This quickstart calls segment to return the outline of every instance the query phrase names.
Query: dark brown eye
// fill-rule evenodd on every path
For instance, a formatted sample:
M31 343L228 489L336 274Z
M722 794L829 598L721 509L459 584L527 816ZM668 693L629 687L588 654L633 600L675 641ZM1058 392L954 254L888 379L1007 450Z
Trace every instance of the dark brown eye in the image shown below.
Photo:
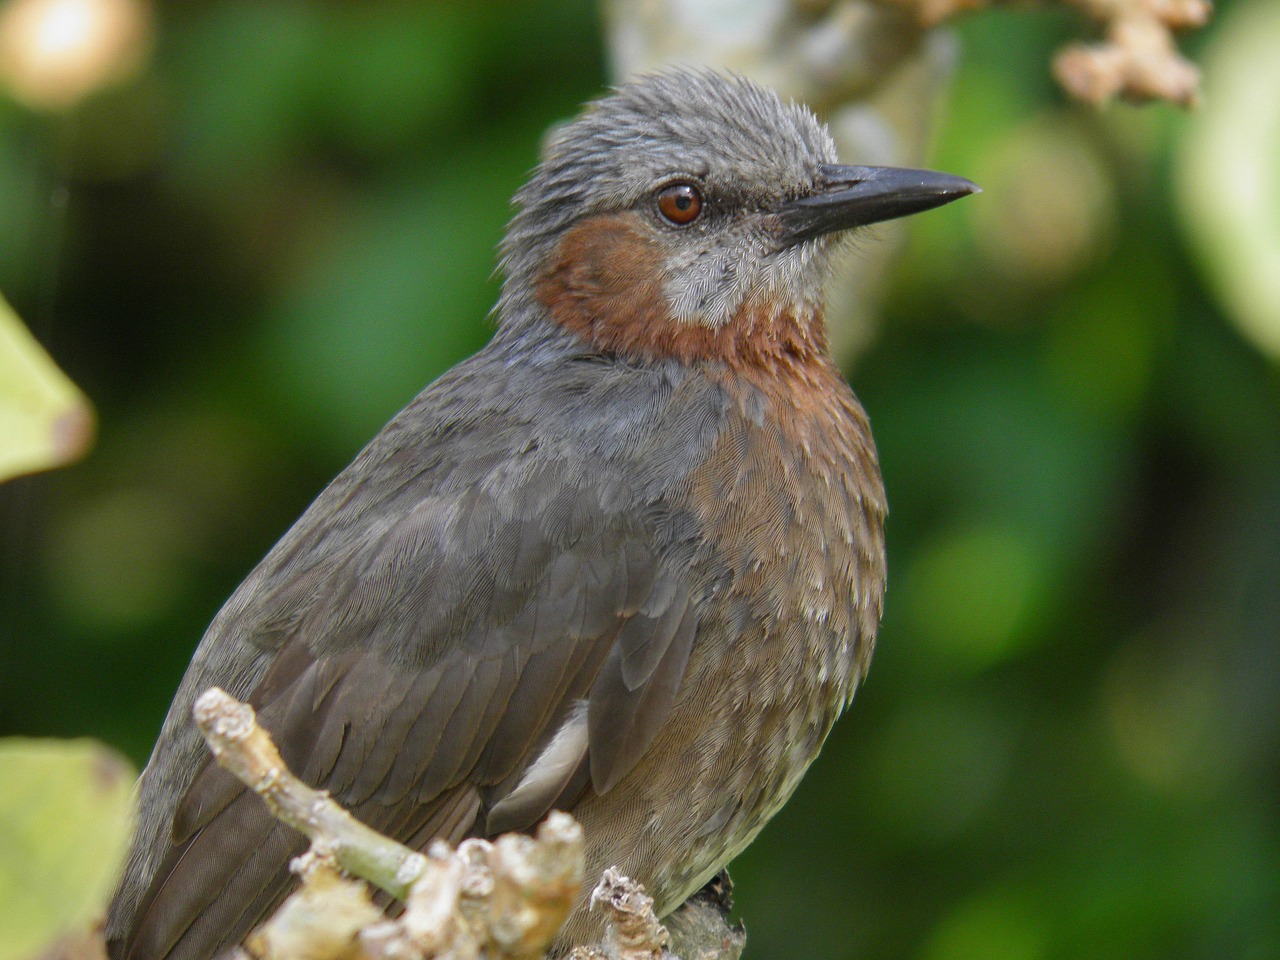
M682 226L693 222L700 214L703 208L703 198L697 187L688 183L675 183L662 188L657 195L659 209L664 218L676 225Z

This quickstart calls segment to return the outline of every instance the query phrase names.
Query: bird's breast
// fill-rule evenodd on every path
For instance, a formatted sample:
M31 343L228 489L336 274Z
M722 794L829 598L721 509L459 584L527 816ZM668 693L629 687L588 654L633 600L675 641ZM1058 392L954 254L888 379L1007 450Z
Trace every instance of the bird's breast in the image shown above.
M761 677L768 682L791 667L791 681L782 675L778 682L829 684L845 698L864 671L880 615L884 584L883 524L886 508L878 461L865 415L835 366L825 363L784 377L725 375L731 411L709 455L690 476L687 506L698 519L706 544L705 562L719 587L717 606L728 619L726 630L758 641L752 654L762 657Z
M651 836L676 838L690 853L675 876L651 878L661 893L677 903L747 845L790 796L867 668L879 619L884 586L883 489L867 422L842 377L832 369L818 373L802 393L793 385L736 379L725 383L731 410L707 458L691 473L685 495L688 508L698 518L704 540L697 571L708 597L678 705L654 752L678 758L679 782L644 784L635 800L664 821L650 824Z

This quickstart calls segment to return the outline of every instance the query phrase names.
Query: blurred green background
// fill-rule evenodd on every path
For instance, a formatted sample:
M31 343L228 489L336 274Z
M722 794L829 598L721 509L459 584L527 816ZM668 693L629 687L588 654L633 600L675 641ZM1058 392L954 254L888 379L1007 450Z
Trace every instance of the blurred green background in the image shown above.
M1270 0L1234 0L1188 48L1209 67L1206 108L1190 117L1168 107L1088 109L1066 103L1048 73L1051 52L1079 26L1062 12L981 13L958 26L962 55L932 165L974 178L987 193L916 220L876 341L848 373L874 422L892 507L887 611L872 675L793 801L733 869L751 957L1001 959L1280 958L1280 380L1265 347L1278 302L1240 288L1276 280L1250 258L1280 234L1280 203L1218 157L1280 173L1276 85L1230 82L1231 71L1273 69L1280 31ZM0 486L0 734L96 735L143 761L192 648L222 600L336 471L420 387L486 341L495 244L544 130L605 84L598 12L588 0L451 2L203 0L159 7L148 66L70 111L40 112L0 96L0 288L99 409L101 441L81 466ZM1234 222L1223 190L1244 184L1245 202Z

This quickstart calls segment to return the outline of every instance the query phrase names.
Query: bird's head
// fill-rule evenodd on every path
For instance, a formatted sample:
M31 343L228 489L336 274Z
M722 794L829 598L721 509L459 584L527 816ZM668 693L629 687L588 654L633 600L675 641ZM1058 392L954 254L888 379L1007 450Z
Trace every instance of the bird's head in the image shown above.
M707 71L675 70L644 76L596 102L556 134L528 183L516 195L519 208L502 247L506 279L500 311L503 318L537 313L577 332L603 350L634 355L733 360L736 353L792 337L826 349L819 307L832 238L846 230L941 205L978 189L967 180L934 172L837 165L833 140L811 112L744 78Z

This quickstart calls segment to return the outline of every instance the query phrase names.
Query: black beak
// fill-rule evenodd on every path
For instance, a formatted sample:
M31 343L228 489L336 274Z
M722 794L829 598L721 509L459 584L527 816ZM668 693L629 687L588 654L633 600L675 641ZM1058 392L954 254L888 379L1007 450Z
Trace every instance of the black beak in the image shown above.
M979 187L967 179L938 172L887 167L826 165L822 166L814 194L782 203L779 209L785 241L789 245L826 234L896 218L940 206L967 195L981 192Z

